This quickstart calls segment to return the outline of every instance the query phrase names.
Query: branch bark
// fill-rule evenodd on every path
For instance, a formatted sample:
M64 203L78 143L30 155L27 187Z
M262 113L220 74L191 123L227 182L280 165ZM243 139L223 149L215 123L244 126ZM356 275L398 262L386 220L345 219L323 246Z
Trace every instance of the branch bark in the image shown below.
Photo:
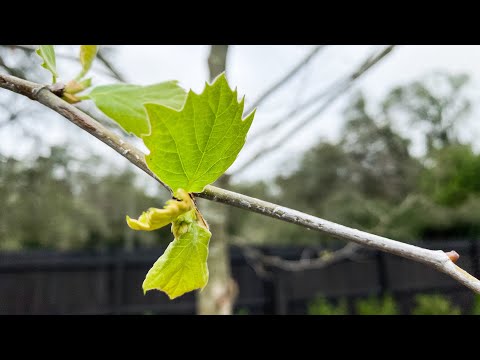
M254 269L261 275L265 276L269 273L264 267L272 267L292 272L316 269L322 269L345 260L358 256L358 250L362 248L361 246L355 243L349 243L342 248L326 255L311 259L289 260L277 256L267 255L263 254L259 249L246 245L234 244L241 247L245 256L250 259L250 261L254 263Z
M196 194L199 197L244 209L327 234L340 239L346 240L426 264L448 275L474 291L480 294L480 281L456 265L444 251L438 250L431 250L404 243L358 230L272 203L208 185L202 193ZM155 179L170 191L172 190L149 170L145 161L145 154L133 146L127 143L118 136L78 109L59 98L49 91L47 86L27 81L10 75L0 74L0 87L24 95L31 99L39 102L55 111L112 148Z

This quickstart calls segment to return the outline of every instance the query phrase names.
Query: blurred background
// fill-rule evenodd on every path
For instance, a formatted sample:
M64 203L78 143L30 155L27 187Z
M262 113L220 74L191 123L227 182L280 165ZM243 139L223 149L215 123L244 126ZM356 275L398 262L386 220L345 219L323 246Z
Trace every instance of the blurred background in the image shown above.
M355 228L433 249L456 250L460 255L459 265L479 278L480 192L480 125L477 101L480 97L480 46L299 46L206 45L202 46L101 46L92 71L94 85L124 82L144 85L177 79L184 88L202 92L205 82L225 70L231 86L245 96L246 113L258 108L245 146L236 161L216 185L276 203ZM0 314L480 314L480 298L451 279L423 265L375 251L253 213L200 199L198 203L213 231L209 258L210 280L206 288L171 301L161 292L142 293L141 285L145 274L173 238L168 228L148 233L129 230L124 215L137 216L150 207L160 207L170 196L165 189L110 148L44 106L0 88ZM0 71L36 82L49 83L50 77L31 45L0 45ZM67 81L78 72L78 46L56 46L58 71ZM88 101L75 105L145 151L142 142L124 133Z

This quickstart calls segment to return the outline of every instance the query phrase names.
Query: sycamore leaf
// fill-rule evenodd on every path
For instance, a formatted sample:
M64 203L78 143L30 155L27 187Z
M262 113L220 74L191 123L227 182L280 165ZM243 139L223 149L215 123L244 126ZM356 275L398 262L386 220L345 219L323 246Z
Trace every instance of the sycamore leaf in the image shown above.
M181 216L174 224L177 228L177 237L169 245L164 253L154 264L147 274L142 286L144 292L155 289L165 292L171 300L188 292L197 289L201 289L207 284L209 274L207 265L208 251L208 246L211 235L209 231L200 225L195 219L195 210L192 210Z
M119 84L100 86L94 88L87 97L94 101L97 107L106 115L116 122L127 132L132 133L139 137L150 132L150 127L144 107L144 103L156 103L176 109L180 109L184 103L186 94L184 89L179 86L176 81L170 81L147 86L123 84Z
M56 79L58 76L56 69L56 59L55 55L54 46L52 45L40 45L36 52L42 59L43 61L44 62L40 65L52 73L52 83L56 83Z
M81 45L80 48L80 55L79 55L81 66L82 64L82 69L80 73L76 78L78 80L85 76L90 69L95 58L97 53L98 47L97 45Z
M179 189L175 195L176 199L168 200L163 209L151 208L141 214L138 220L132 219L127 215L126 219L128 226L134 230L152 231L163 227L174 221L179 216L195 208L193 202L188 193L181 189Z
M212 84L207 83L203 93L197 94L192 91L188 93L184 106L180 109L174 109L161 105L149 103L145 105L151 127L151 134L143 137L144 143L150 149L150 154L146 156L147 165L159 178L174 190L181 188L189 192L202 192L205 186L213 182L225 172L232 164L245 143L247 133L253 120L254 111L243 120L244 99L238 102L236 90L232 91L227 83L226 76L222 74L216 78Z

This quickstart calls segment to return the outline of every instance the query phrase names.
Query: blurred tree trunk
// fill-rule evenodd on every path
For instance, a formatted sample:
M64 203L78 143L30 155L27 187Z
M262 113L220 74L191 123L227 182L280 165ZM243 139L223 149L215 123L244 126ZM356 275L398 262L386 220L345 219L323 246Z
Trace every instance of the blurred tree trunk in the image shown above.
M202 292L198 293L197 304L197 313L205 315L221 314L225 315L232 314L233 306L237 293L237 286L231 276L230 261L228 243L228 231L229 207L219 207L218 205L205 202L203 206L207 209L208 215L207 220L209 224L212 235L209 247L208 268L209 266L209 282ZM226 70L226 61L228 49L228 45L212 45L210 51L208 61L210 76L210 80L213 80L217 75ZM229 180L227 175L223 175L215 184L221 187L228 186Z

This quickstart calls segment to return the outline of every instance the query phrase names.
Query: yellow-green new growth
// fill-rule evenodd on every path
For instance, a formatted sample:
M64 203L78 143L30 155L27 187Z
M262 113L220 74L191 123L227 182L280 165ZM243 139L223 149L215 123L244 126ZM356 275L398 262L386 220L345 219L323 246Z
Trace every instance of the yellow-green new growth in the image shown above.
M172 299L182 295L187 292L202 288L208 283L208 269L207 264L208 246L211 235L201 218L190 195L180 188L175 194L175 199L168 200L166 205L163 209L151 208L145 212L137 219L132 219L127 215L126 220L131 229L147 231L155 230L172 223L172 232L176 238L169 245L164 253L155 263L147 274L142 286L144 291L155 289L165 292Z
M80 80L81 79L87 74L90 69L95 58L98 50L98 45L81 45L80 48L80 52L79 56L80 62L82 66L82 69L78 75L77 74L76 80Z
M210 231L203 227L197 219L196 210L194 209L179 217L172 225L172 230L175 234L175 238L169 245L164 253L154 264L147 274L145 279L142 285L144 292L155 289L165 292L171 300L188 292L198 289L202 289L207 285L209 274L207 264L209 239L212 237Z
M132 229L149 231L157 229L172 222L172 232L175 238L149 271L143 283L144 292L153 289L161 290L173 299L195 289L201 289L207 284L209 275L207 266L208 246L211 234L202 216L191 199L188 193L201 192L205 186L213 182L225 172L234 161L245 143L247 133L253 120L254 112L243 118L244 100L238 101L237 92L230 89L224 74L220 74L211 85L207 83L204 91L200 94L189 91L183 106L176 107L157 101L145 104L147 119L138 109L139 102L145 100L140 96L134 99L134 106L125 111L126 104L122 95L123 107L112 107L112 95L120 90L110 87L91 92L90 97L95 100L98 107L104 94L108 110L114 109L117 113L113 116L125 129L141 136L151 153L145 157L148 167L166 184L173 190L177 200L169 200L163 210L152 208L145 212L137 219L130 219L127 215L127 222ZM138 89L123 88L120 92L132 90L138 95ZM135 109L135 117L131 114Z
M56 83L56 80L58 76L56 69L56 59L54 47L53 45L40 45L38 49L36 51L37 55L41 57L43 61L44 62L40 65L52 73L52 83Z
M188 193L181 189L176 192L176 199L172 199L167 201L163 209L154 208L150 208L137 219L132 219L127 214L126 219L128 226L134 230L152 231L153 230L159 229L173 222L178 217L186 212L195 208L194 204Z

